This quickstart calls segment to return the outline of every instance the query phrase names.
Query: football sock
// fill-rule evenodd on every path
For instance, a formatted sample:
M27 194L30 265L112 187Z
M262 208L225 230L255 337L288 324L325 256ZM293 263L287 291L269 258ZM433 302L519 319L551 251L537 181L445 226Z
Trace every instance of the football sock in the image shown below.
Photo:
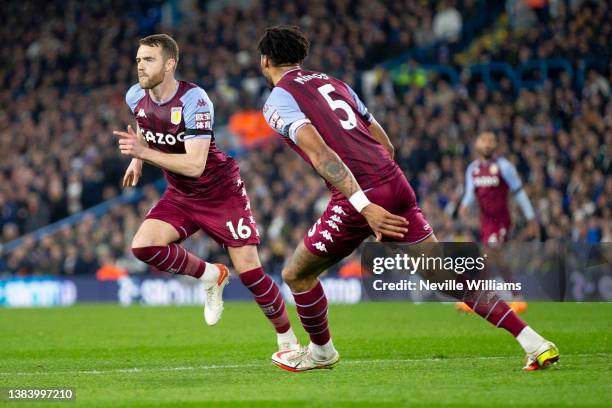
M282 333L277 333L277 341L279 345L285 343L290 343L297 344L298 340L296 336L291 327L289 327L289 328L286 332Z
M277 284L264 272L262 266L255 269L239 274L240 280L252 293L256 301L265 315L275 328L277 333L286 333L289 337L293 332L288 333L291 328L290 322L287 314L284 301Z
M317 281L317 284L309 291L298 293L293 293L299 317L306 332L308 332L311 342L317 345L322 346L327 344L331 338L327 320L328 308L327 300L320 281Z
M207 263L190 253L178 244L173 243L165 246L153 246L137 248L132 248L132 251L136 258L156 268L161 271L191 276L201 279L207 283L214 283L218 279L219 269L213 264Z
M526 353L532 353L538 349L542 343L546 341L545 339L536 332L529 326L526 326L516 337L517 340Z
M326 360L332 356L335 350L332 340L330 339L326 344L322 345L318 345L311 342L309 345L309 349L312 355L315 360Z
M205 283L208 288L213 284L217 284L221 271L217 265L206 262L204 262L205 268L203 274L198 278ZM200 261L202 260L197 259Z
M515 337L527 326L525 322L517 316L503 300L493 291L478 291L467 294L464 301L473 311L497 327L501 327L507 330Z

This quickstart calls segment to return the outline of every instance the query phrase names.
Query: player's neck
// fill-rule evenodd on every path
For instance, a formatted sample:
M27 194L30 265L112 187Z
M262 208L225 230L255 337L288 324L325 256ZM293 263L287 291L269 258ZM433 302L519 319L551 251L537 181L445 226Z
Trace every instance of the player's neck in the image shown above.
M168 80L165 80L155 87L150 89L151 96L155 102L161 102L166 101L173 96L176 91L178 85L178 81L173 77Z
M287 72L300 68L300 65L296 64L297 65L291 65L275 67L270 71L272 82L275 86L278 83Z

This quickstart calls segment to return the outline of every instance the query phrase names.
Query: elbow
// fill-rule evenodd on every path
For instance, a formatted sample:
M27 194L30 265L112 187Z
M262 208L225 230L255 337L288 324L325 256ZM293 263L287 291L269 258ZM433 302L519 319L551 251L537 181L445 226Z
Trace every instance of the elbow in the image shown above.
M200 178L204 172L205 168L205 166L200 166L202 167L198 167L194 173L194 178Z
M197 165L199 166L194 166L189 169L188 170L185 175L192 178L196 178L196 179L201 177L205 169L205 165Z
M395 149L393 145L392 144L388 144L387 149L392 159L395 155Z
M200 171L198 170L194 171L192 171L188 176L195 179L199 179L203 173L203 170Z
M206 167L207 161L207 157L200 155L188 155L185 159L186 168L184 174L189 177L194 178L200 178L204 172Z

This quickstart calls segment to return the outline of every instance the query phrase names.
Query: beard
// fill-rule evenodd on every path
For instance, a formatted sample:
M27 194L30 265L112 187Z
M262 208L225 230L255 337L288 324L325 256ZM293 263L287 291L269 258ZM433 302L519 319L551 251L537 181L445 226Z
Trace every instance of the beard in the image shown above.
M268 88L271 92L275 86L272 81L272 80L266 77L266 83L268 87Z
M163 70L160 70L159 72L146 77L139 77L139 83L142 89L150 89L154 88L162 82L164 78L164 74Z
M269 90L271 91L274 87L274 85L270 76L267 74L262 66L261 68L261 72L264 77L266 81L266 84Z
M274 84L271 79L267 78L266 79L266 85L268 85L268 89L271 91L273 88L274 90Z
M481 150L480 153L485 159L486 160L488 160L492 158L494 154L495 150Z

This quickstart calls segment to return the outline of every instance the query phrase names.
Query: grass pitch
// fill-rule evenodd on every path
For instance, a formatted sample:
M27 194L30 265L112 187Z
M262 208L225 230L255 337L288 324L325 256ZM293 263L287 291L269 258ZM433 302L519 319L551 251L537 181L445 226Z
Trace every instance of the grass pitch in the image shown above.
M273 330L254 303L226 303L224 317L216 327L205 326L200 307L124 307L105 305L84 305L67 308L25 310L0 310L0 387L76 387L76 403L0 403L5 406L82 407L180 407L222 406L229 407L280 406L285 407L370 406L517 407L612 406L612 304L573 304L531 303L524 319L561 348L560 368L528 373L522 372L522 350L510 335L477 317L459 314L449 304L374 303L330 307L330 321L334 342L341 355L341 362L332 370L319 370L296 374L283 371L270 364L270 355L275 349ZM294 307L288 306L295 329L304 344L307 339L296 318Z

